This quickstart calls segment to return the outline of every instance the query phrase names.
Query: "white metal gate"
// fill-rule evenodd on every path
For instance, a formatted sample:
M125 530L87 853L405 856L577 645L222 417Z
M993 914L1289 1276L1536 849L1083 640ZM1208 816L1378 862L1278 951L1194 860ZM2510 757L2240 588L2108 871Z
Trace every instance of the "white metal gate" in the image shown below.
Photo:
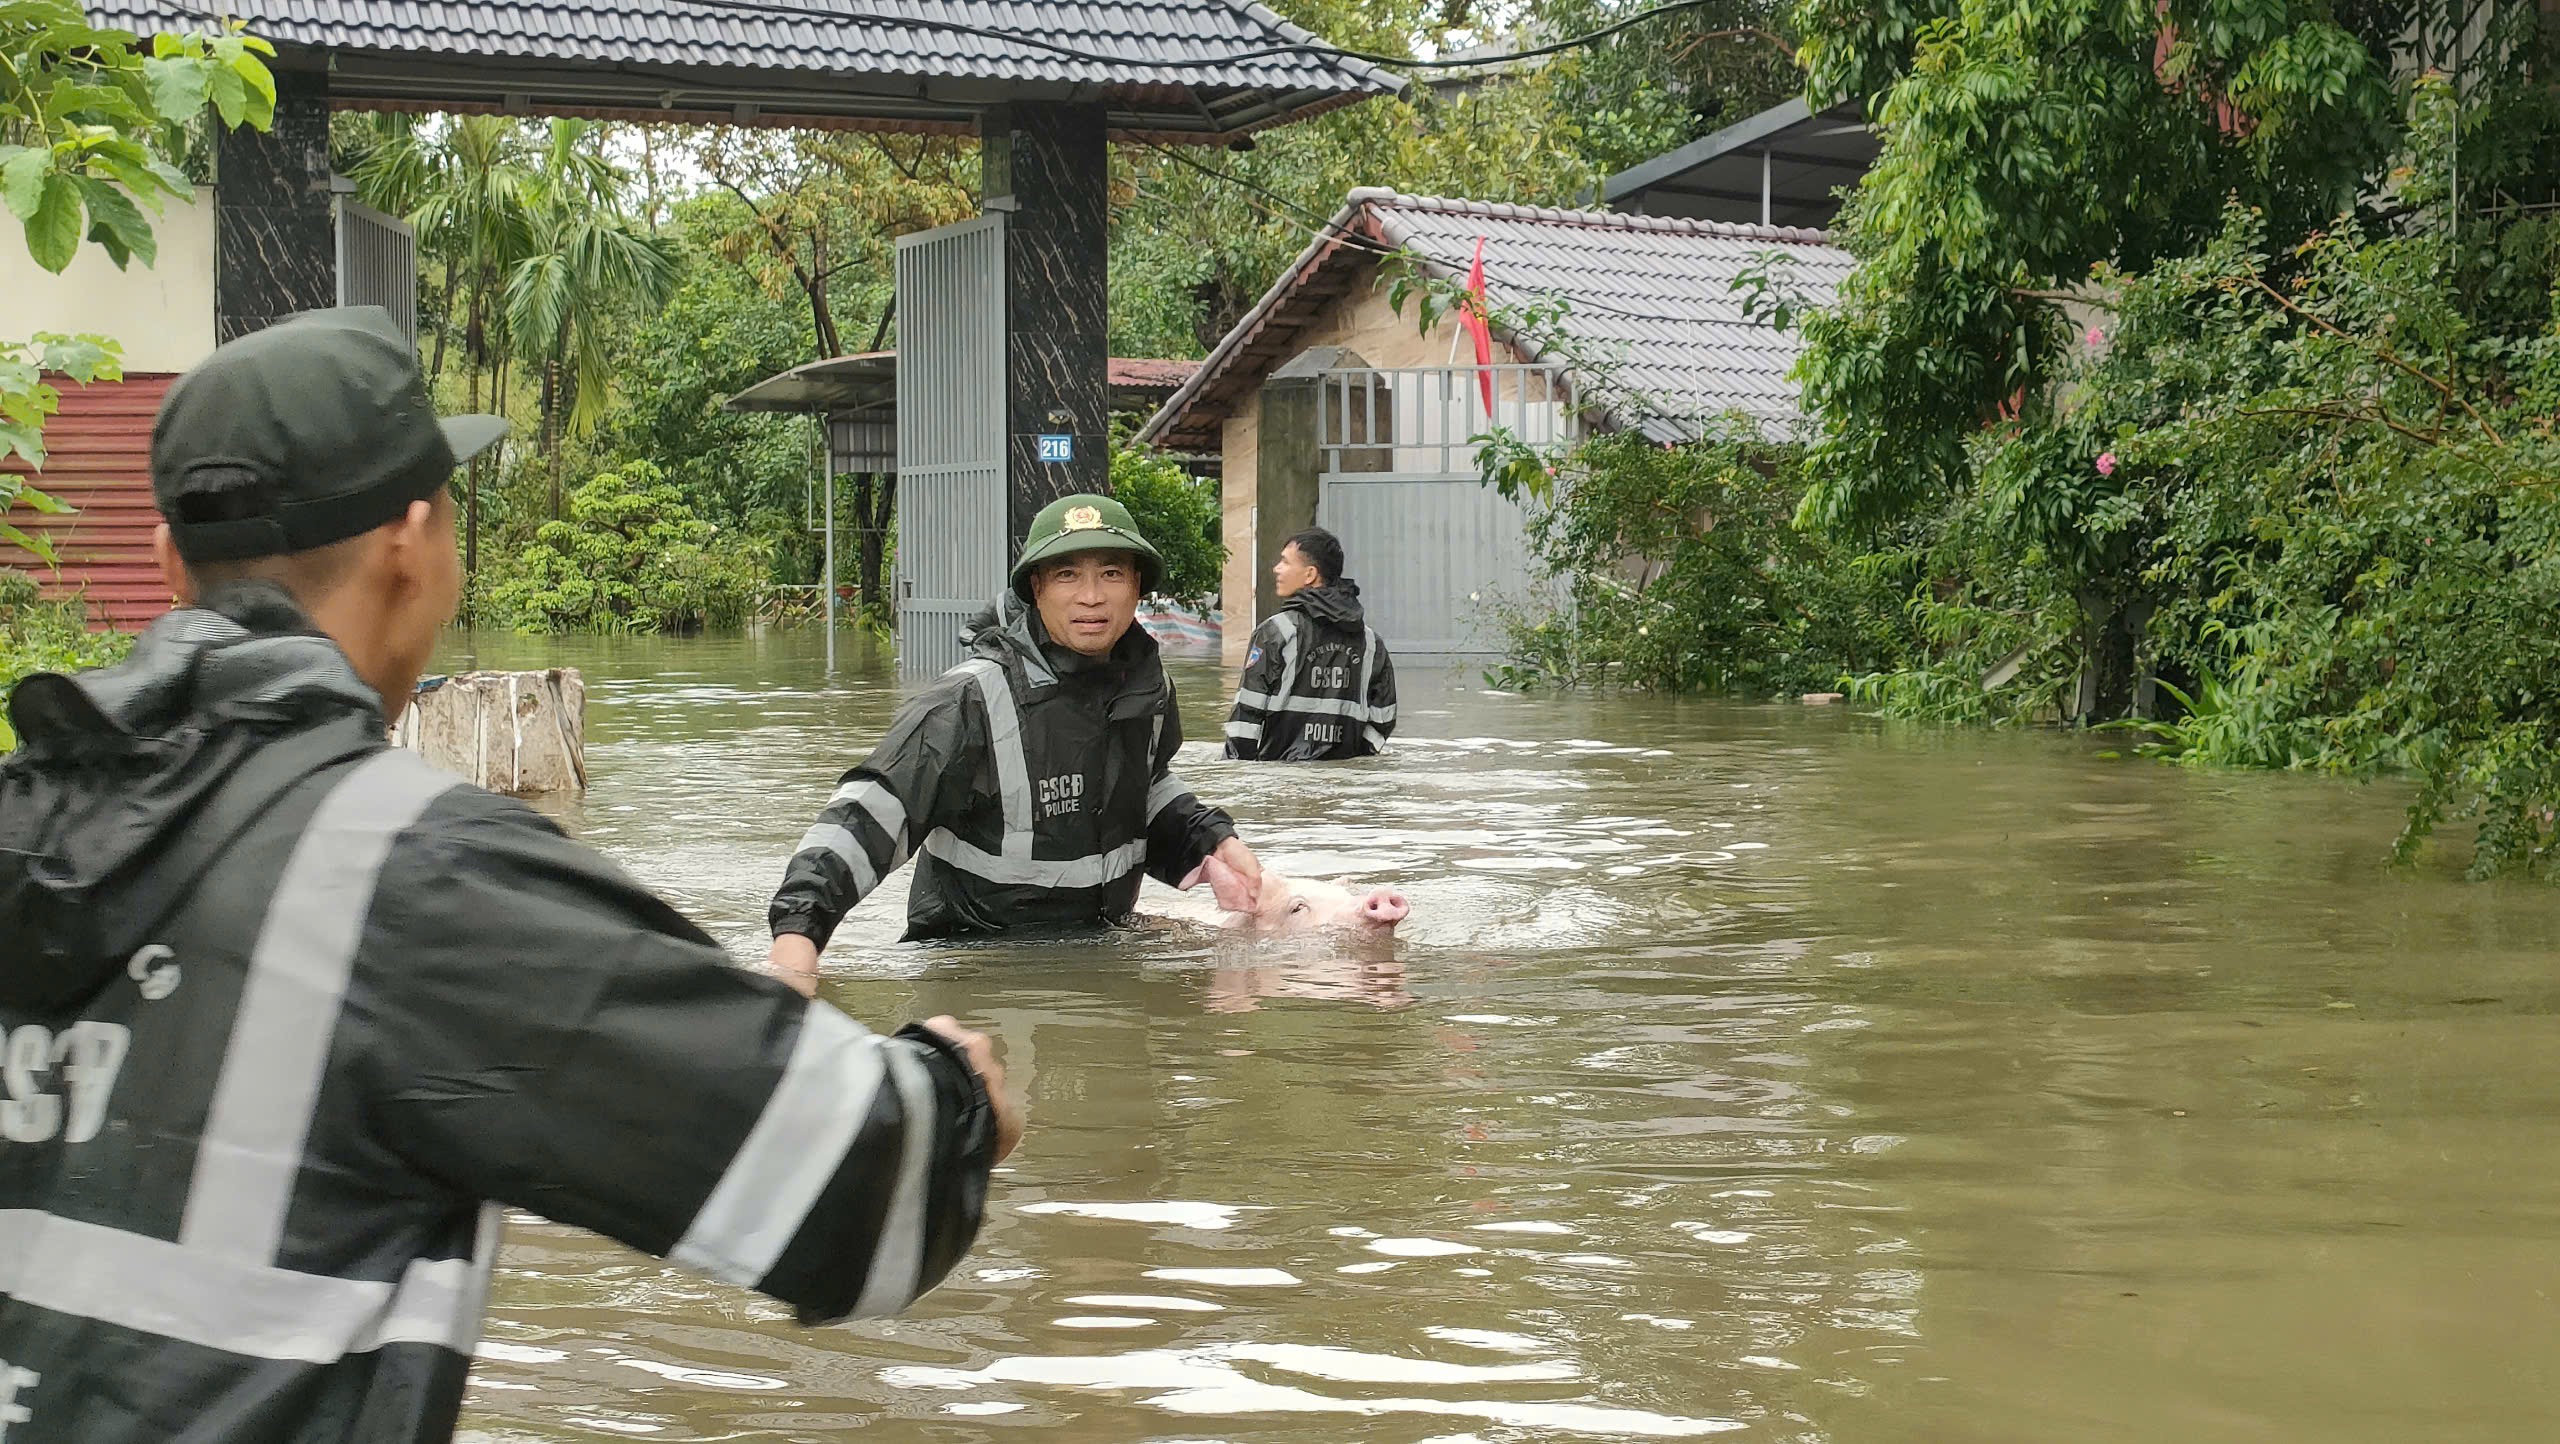
M1003 215L994 213L968 222L898 238L896 259L898 504L896 562L897 639L902 677L937 675L963 660L960 629L1004 587L1008 559L1005 418Z
M414 347L416 336L417 271L414 232L406 222L366 207L345 193L335 198L337 303L341 305L371 305L385 308Z
M1498 655L1504 614L1552 609L1563 602L1541 575L1527 543L1528 510L1479 480L1476 438L1501 425L1523 441L1543 447L1567 438L1572 424L1561 372L1551 366L1505 365L1488 367L1348 368L1325 371L1318 388L1319 524L1341 539L1370 621L1397 657L1471 659ZM1490 416L1483 396L1488 372L1493 395Z

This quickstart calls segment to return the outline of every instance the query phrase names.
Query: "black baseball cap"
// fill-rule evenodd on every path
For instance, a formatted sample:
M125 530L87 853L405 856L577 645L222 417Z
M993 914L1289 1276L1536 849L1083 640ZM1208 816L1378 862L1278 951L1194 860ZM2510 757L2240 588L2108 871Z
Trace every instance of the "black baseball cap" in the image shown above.
M366 306L308 312L223 345L173 386L157 415L151 442L152 492L182 558L192 563L237 561L316 550L384 525L449 482L456 467L506 434L504 418L475 414L438 419L412 346L382 308Z

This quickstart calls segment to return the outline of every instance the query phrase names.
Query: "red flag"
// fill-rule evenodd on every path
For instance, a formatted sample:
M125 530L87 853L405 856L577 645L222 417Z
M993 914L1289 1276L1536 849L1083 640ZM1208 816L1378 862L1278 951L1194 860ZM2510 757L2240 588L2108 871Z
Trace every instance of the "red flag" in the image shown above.
M1492 349L1488 323L1483 256L1485 238L1478 236L1466 288L1471 301L1461 307L1461 324L1471 337L1479 370L1480 390L1488 419L1492 418L1494 405L1494 385L1491 371Z

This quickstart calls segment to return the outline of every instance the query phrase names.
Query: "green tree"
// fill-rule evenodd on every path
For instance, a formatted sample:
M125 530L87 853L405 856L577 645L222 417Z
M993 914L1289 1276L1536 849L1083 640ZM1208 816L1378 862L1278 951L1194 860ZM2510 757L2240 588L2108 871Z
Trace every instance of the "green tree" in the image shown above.
M674 249L629 216L630 176L606 157L602 131L590 121L558 120L539 130L492 115L434 119L378 114L338 128L337 144L368 205L407 217L441 288L429 372L443 375L448 334L460 340L466 410L509 410L511 366L530 369L538 382L538 448L550 465L551 513L559 512L559 444L564 435L602 417L619 363L612 344L615 316L642 317L673 288L677 264ZM465 572L477 577L486 482L503 474L503 452L493 447L467 470L465 509Z
M611 320L618 314L648 315L665 302L678 280L678 251L672 242L638 229L624 207L630 178L605 158L595 123L577 120L553 121L532 197L527 252L509 272L504 301L508 329L522 356L541 371L540 449L551 462L550 511L556 517L560 510L558 450L564 429L585 430L604 414L621 358L613 353Z
M156 261L156 239L149 219L170 198L192 200L191 182L168 159L184 150L184 132L212 108L221 125L266 128L272 121L275 85L262 60L273 49L231 25L201 33L156 36L148 48L131 32L93 27L72 0L0 0L0 200L18 220L29 255L50 273L65 271L84 242L99 245L119 269ZM46 335L0 339L0 457L14 455L32 468L42 468L44 422L59 409L59 391L44 378L54 372L82 383L119 377L118 348L107 337ZM0 474L0 517L15 501L48 512L60 508L14 473ZM49 562L52 553L42 540L0 521L0 538Z
M431 256L443 274L443 303L438 314L460 320L467 411L482 411L484 380L493 405L504 406L507 355L505 285L510 272L533 251L541 179L537 160L520 125L502 117L475 115L446 120L396 114L371 117L352 160L352 173L367 204L409 220L423 256ZM468 465L464 511L466 577L478 576L483 479L497 474L503 450L493 446ZM439 328L429 374L442 376L445 335Z
M732 413L723 403L741 390L811 358L810 319L803 299L788 292L772 295L749 270L723 260L709 248L734 229L740 217L738 201L714 192L678 204L671 232L681 256L678 285L665 303L631 329L617 333L617 402L592 437L602 456L644 459L656 466L698 514L730 531L746 531L773 544L780 578L804 582L815 577L815 548L807 532L811 423L803 416Z
M1975 437L2003 415L2047 419L2070 399L2051 385L2076 331L2065 308L2090 301L2093 266L2133 273L2201 249L2221 230L2228 200L2254 209L2279 254L2359 207L2372 222L2411 216L2407 199L2371 183L2412 144L2397 79L2460 31L2461 5L2351 5L2323 0L2184 0L2164 6L2125 0L1970 0L1872 5L1806 0L1796 15L1814 97L1866 96L1885 149L1842 219L1845 240L1860 262L1833 307L1807 317L1801 379L1817 432L1800 520L1842 534L1887 539L1977 486ZM2134 621L2148 604L2127 552L2083 556L2090 570L2073 584L2112 655L2091 659L2103 678L2097 716L2120 715L2129 700ZM2015 495L2014 514L2068 526L2087 513L2087 468L2013 467L1997 481ZM2485 38L2467 63L2487 75L2520 63L2533 41L2529 3L2491 0Z
M1220 536L1222 525L1217 484L1195 477L1176 464L1152 452L1124 447L1115 450L1109 470L1112 495L1128 508L1141 533L1155 546L1166 564L1160 592L1186 605L1198 605L1219 594L1226 551Z

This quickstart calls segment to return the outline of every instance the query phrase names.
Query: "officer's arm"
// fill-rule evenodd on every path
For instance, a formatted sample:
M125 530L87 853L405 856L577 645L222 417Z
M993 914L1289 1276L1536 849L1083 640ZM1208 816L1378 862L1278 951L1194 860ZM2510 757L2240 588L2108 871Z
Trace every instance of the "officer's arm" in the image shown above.
M806 1003L779 982L742 971L680 915L522 809L473 793L472 815L410 834L389 859L349 994L368 1114L384 1148L463 1198L495 1200L612 1237L712 1277L756 1289L797 1306L804 1322L896 1312L942 1279L970 1246L980 1223L994 1144L994 1117L972 1069L920 1029L883 1039L827 1005Z
M946 793L965 784L966 770L951 778L953 760L966 755L978 717L953 688L938 686L903 706L872 756L843 776L837 791L802 838L768 907L768 924L773 935L800 934L823 949L842 918L911 855L933 827Z
M1279 692L1285 666L1281 627L1276 618L1263 622L1252 635L1249 657L1225 732L1225 757L1235 760L1256 760L1260 758L1272 702Z
M1380 637L1371 631L1368 644L1376 651L1365 704L1368 710L1364 739L1370 752L1383 751L1386 742L1393 734L1397 720L1397 695L1391 654Z
M1152 763L1152 783L1147 800L1148 872L1160 880L1176 887L1225 841L1238 835L1229 814L1201 802L1169 765L1183 742L1178 703L1168 680L1163 721Z

